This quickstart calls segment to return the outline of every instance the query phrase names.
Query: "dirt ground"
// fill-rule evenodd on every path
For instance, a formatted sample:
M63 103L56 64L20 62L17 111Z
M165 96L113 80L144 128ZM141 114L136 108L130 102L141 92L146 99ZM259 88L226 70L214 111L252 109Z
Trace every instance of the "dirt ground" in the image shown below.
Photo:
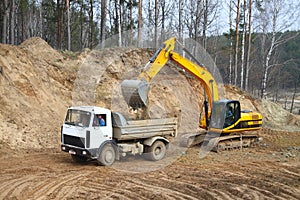
M240 150L226 151L218 153L210 153L204 158L199 158L200 147L196 146L187 150L173 163L157 170L148 172L133 172L121 170L115 167L108 167L98 166L96 162L89 162L85 164L77 164L73 162L70 156L55 149L48 149L36 151L21 152L17 155L2 154L0 164L0 199L7 199L300 199L300 152L299 133L287 134L285 139L278 139L279 133L277 133L277 137L271 136L257 147ZM127 165L140 166L144 162L142 158L137 157L115 162L117 166ZM294 140L293 147L282 145L291 139ZM160 163L147 161L150 165L157 165Z
M204 158L200 157L201 147L197 146L191 148L168 152L166 158L157 162L146 161L141 157L128 157L117 162L111 167L103 167L92 161L85 164L75 164L69 155L60 151L60 130L68 105L93 105L106 107L118 112L128 108L121 96L119 85L122 79L136 77L153 52L145 49L111 49L92 51L86 50L78 54L70 52L60 52L53 49L44 41L39 38L31 38L19 46L4 45L0 44L0 191L0 199L300 199L300 117L289 113L279 105L266 100L260 101L232 86L223 87L224 98L241 100L242 109L248 109L263 113L264 127L259 135L263 138L261 143L253 148L215 153L211 152ZM149 97L149 108L146 114L149 118L178 117L180 124L179 133L196 130L203 100L203 90L200 83L170 63L153 80ZM127 118L138 118L142 116L137 113L127 113Z

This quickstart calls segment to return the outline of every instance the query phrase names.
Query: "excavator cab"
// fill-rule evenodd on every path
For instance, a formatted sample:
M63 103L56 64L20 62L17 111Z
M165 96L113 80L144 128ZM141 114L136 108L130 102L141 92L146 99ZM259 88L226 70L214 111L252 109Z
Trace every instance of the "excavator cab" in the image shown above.
M222 100L214 102L213 101L212 113L211 111L210 127L214 129L217 129L222 130L232 126L241 118L241 112L240 105L239 101L233 100Z

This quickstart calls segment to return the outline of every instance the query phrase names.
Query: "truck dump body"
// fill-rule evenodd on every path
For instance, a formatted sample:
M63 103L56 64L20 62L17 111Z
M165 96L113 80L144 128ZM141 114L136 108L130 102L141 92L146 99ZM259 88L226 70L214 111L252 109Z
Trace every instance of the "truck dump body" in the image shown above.
M171 136L175 137L177 134L177 118L150 119L148 120L138 120L128 121L124 118L122 114L115 112L112 114L113 121L112 119L113 127L113 138L119 141L142 139L148 138L156 136Z

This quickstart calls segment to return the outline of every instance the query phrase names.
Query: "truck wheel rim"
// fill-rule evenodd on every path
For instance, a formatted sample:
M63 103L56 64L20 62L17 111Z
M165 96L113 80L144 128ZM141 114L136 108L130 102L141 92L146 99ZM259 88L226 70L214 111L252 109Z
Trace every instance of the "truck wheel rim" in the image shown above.
M112 162L113 158L113 153L111 151L107 151L105 156L105 160L108 162Z
M162 151L160 147L158 147L154 150L156 151L154 152L156 156L159 156L160 155Z

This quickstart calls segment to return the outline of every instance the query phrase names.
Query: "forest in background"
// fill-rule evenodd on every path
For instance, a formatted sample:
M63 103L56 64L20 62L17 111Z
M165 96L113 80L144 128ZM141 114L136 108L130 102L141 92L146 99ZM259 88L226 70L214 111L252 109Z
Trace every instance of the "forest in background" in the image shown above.
M185 38L191 38L199 43L211 56L218 67L224 83L235 85L262 98L268 97L276 101L283 97L294 100L300 83L300 32L296 25L299 20L299 5L298 1L272 0L177 0L173 1L159 0L2 0L0 17L1 25L0 30L2 43L17 45L31 37L40 37L57 50L81 51L85 48L105 47L105 39L115 36L116 40L116 46L128 46L133 45L143 47L142 41L146 40L153 45L153 48L158 48L168 35L177 35L178 41L183 42Z

